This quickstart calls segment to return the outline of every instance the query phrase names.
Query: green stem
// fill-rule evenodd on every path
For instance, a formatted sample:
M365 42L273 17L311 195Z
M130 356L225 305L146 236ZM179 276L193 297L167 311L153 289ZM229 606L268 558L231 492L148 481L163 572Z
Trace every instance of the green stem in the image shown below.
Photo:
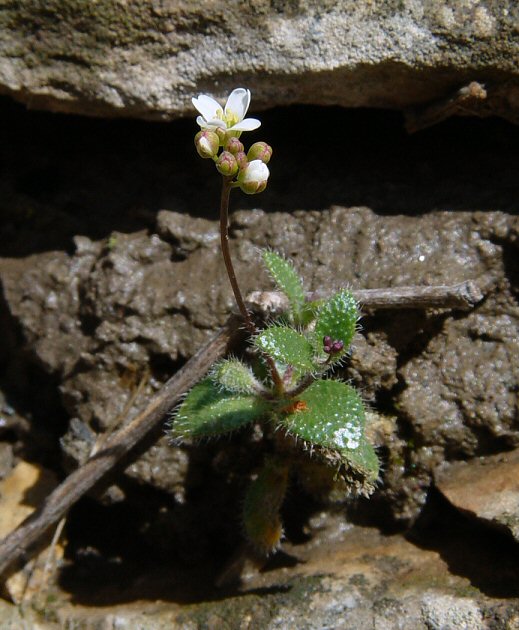
M227 273L234 295L236 302L250 334L254 336L258 332L254 323L245 305L241 291L238 284L231 257L229 247L228 224L228 216L230 192L232 187L232 176L223 176L222 181L222 187L220 207L220 232L221 248ZM265 355L276 393L281 394L284 392L284 383L276 367L273 359L269 355Z

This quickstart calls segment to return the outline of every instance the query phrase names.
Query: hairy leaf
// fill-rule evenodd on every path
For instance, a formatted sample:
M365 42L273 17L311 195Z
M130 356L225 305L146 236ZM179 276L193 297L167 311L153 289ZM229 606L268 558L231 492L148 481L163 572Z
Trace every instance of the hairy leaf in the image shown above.
M368 443L364 435L365 423L365 416L363 403L357 391L346 383L329 380L318 380L298 396L296 401L284 406L281 410L280 424L291 434L303 440L310 446L317 446L323 448L322 455L328 464L342 468L343 476L347 482L351 492L355 494L368 494L372 492L379 473L379 463L373 447Z
M315 329L315 334L319 342L322 343L323 338L328 337L333 341L339 341L343 343L343 349L336 355L339 358L346 353L351 343L354 333L359 314L356 300L348 290L341 290L323 303L318 310Z
M290 308L290 313L293 323L297 325L304 323L305 315L305 297L302 283L292 264L281 256L270 250L265 250L262 255L265 264L269 272L279 289L288 297Z
M314 371L317 366L314 362L314 349L311 343L301 334L292 328L285 326L271 326L263 331L255 338L254 342L256 346L269 355L275 360L285 365L291 365L299 371L308 372Z
M256 396L233 393L220 389L209 377L195 386L189 393L181 405L171 424L171 434L173 438L180 439L209 437L231 432L261 417L268 409L266 402Z
M364 407L359 395L355 389L346 383L330 380L317 380L298 396L298 400L291 405L285 406L288 413L281 418L282 425L292 434L312 444L337 450L346 448L353 450L357 448L363 435L365 422Z
M250 368L234 357L229 359L225 359L219 362L212 368L210 376L216 384L220 386L227 391L236 393L253 394L259 391L261 387Z
M277 547L282 535L282 525L279 513L285 494L289 477L289 466L276 457L268 457L258 476L251 484L245 497L243 516L246 535L258 550L264 553L268 553Z

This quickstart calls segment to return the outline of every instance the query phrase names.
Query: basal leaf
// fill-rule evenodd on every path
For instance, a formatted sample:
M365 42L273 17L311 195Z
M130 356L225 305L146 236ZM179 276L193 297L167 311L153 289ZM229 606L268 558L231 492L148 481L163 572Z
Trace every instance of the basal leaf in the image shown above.
M181 405L171 424L171 436L176 439L199 438L220 435L237 429L261 417L268 409L267 403L257 396L233 393L220 389L211 379L207 378L195 386L189 393Z
M265 463L257 478L251 484L245 498L243 514L244 525L247 536L257 549L264 553L268 553L277 547L282 535L282 525L279 512L285 495L289 477L289 465L275 457L266 458Z
M358 448L353 450L345 449L341 452L342 463L350 467L355 473L360 474L365 477L366 481L370 484L374 484L378 477L380 467L378 458L372 445L362 437Z
M365 417L363 403L357 391L346 383L332 380L317 380L298 396L297 400L284 407L285 413L282 408L281 424L292 434L311 444L336 450L348 449L355 450L359 445L364 433Z
M293 401L281 409L280 424L291 434L305 441L308 445L321 447L323 459L330 465L339 468L352 494L371 494L379 473L379 461L373 448L367 441L364 434L365 424L365 414L362 401L356 390L347 384L338 381L326 380L317 380Z

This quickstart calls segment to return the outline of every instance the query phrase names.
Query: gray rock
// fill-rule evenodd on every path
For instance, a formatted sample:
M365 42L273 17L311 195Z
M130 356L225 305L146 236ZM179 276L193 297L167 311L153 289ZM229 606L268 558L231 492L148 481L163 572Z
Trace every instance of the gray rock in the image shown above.
M519 102L518 68L519 52L518 26L519 6L507 0L448 3L443 0L389 0L372 3L301 0L294 2L215 2L191 3L139 0L123 5L111 0L86 4L72 0L49 0L42 5L18 1L9 3L0 14L0 90L33 107L87 114L167 119L192 112L190 96L202 91L222 97L239 84L253 88L256 108L297 103L401 108L449 96L453 90L475 80L485 83L487 98L475 106L475 114L498 114L517 121ZM472 104L461 109L470 113Z

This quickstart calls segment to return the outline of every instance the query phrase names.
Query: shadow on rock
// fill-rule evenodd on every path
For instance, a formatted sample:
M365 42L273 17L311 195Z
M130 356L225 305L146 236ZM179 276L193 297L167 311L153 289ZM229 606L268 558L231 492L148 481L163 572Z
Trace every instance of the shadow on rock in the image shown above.
M456 509L434 486L429 493L426 505L414 526L406 538L421 548L438 552L447 565L451 573L469 579L471 584L487 596L497 598L519 597L519 544L509 535L486 521Z

